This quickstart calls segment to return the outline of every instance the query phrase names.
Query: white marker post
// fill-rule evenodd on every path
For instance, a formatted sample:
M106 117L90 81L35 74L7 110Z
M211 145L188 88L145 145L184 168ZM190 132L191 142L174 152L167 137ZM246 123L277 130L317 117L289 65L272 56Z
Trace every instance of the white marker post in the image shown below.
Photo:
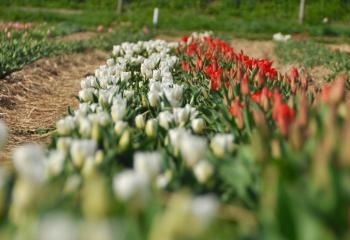
M305 0L300 0L299 13L299 23L302 24L303 24L305 15Z
M117 9L117 14L120 15L122 14L123 6L123 0L118 0Z
M154 8L153 17L153 23L154 27L157 27L158 23L159 15L159 8Z

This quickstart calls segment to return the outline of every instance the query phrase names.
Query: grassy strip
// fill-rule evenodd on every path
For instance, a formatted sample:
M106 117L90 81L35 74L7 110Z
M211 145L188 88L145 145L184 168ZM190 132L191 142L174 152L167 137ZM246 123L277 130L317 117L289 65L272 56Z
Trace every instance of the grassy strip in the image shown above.
M232 16L240 17L247 20L252 19L261 19L272 14L274 18L285 19L298 19L299 0L287 0L283 1L275 0L263 0L265 1L253 0L246 1L238 0L222 0L218 1L202 0L195 0L191 1L185 0L136 0L132 1L124 1L125 9L141 9L158 7L169 10L183 12L189 9L199 11L206 14ZM91 0L87 1L57 0L53 1L33 0L1 0L4 6L34 7L53 8L67 8L93 10L108 10L117 8L117 1L113 0ZM308 1L306 4L306 20L315 23L319 23L325 16L333 20L349 20L348 12L350 7L349 1L339 0L319 0L317 1Z
M254 33L263 36L267 34L271 35L276 32L306 32L312 36L350 36L350 30L346 25L341 23L321 24L310 23L304 25L300 25L294 20L287 20L288 18L279 18L272 16L261 18L247 18L243 16L225 13L202 11L200 9L192 8L178 10L167 8L162 8L160 12L160 23L157 29L164 30L190 31L199 30L212 30L226 32L233 32L242 37ZM26 11L16 8L6 7L8 8L0 8L0 15L2 20L23 21L32 21L57 23L58 22L66 22L73 23L79 26L87 28L99 25L109 26L114 23L128 22L138 28L152 24L152 18L153 8L149 7L139 8L133 7L126 10L122 16L116 15L115 11L101 10L99 11L85 10L75 14L66 14L43 11Z
M348 53L338 51L334 51L330 49L319 43L314 42L310 41L289 41L291 42L277 44L275 51L278 57L285 63L299 63L307 67L323 66L327 66L331 70L331 74L326 78L330 79L341 72L346 72L350 73L350 59Z
M65 53L69 53L82 52L88 49L97 49L110 50L113 45L126 41L135 41L141 39L145 39L150 36L143 35L139 32L132 30L121 29L111 33L104 34L92 39L74 42L63 42L51 40L48 39L44 36L34 32L33 34L20 32L15 33L9 41L4 33L0 33L0 77L2 78L14 71L20 69L25 65L41 58L48 57Z

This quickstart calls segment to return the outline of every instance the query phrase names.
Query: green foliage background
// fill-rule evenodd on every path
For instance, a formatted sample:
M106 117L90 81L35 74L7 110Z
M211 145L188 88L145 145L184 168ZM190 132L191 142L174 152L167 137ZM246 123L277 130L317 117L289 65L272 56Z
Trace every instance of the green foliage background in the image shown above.
M176 10L192 8L210 14L228 14L232 16L242 17L248 19L260 17L261 18L296 18L298 13L299 0L124 0L128 8L139 7L153 7L158 6L163 8L176 9ZM328 17L333 20L350 20L350 14L348 14L350 7L350 0L306 0L306 18L308 22L320 22L324 17ZM109 10L115 8L117 4L117 0L56 0L52 1L42 0L1 0L0 5L7 6L25 6L48 7L56 7Z

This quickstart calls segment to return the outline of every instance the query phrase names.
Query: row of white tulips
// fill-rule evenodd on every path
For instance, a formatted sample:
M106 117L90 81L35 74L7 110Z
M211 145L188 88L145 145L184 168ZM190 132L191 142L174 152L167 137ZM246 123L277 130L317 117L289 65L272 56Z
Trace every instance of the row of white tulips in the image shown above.
M220 158L234 149L234 139L231 134L219 133L210 139L202 134L207 124L202 115L185 97L186 85L175 74L179 65L175 52L178 43L168 43L159 39L145 42L124 43L113 48L113 57L107 60L106 64L98 68L93 76L89 76L82 80L79 95L80 104L77 110L57 122L57 137L54 149L46 150L35 144L25 145L16 149L13 155L13 161L17 175L11 201L10 216L13 222L20 225L25 221L30 208L40 196L39 192L47 183L60 176L64 175L65 182L62 194L73 194L78 191L84 181L89 183L89 179L95 179L97 169L106 164L105 160L110 151L116 150L120 153L135 145L132 139L135 132L143 132L147 138L156 141L163 141L160 146L169 146L173 155L183 161L185 168L190 169L199 184L204 184L213 176L215 169L206 157L209 152ZM136 201L139 205L144 206L154 188L165 189L174 176L174 172L167 166L163 150L156 147L151 151L142 149L140 141L134 148L132 166L118 171L113 177L112 187L115 198L122 202ZM203 195L192 199L189 205L198 222L207 223L215 214L218 204L215 195ZM76 234L76 230L69 225L69 217L59 218L55 217L44 221L46 231L58 227ZM0 121L0 147L4 146L7 136L6 126ZM89 203L88 212L100 214L101 203ZM102 192L100 184L93 184L88 192L92 195ZM100 144L105 141L113 141L114 150ZM165 132L165 139L157 139L160 131ZM56 239L48 237L52 232L48 231L43 239ZM92 201L104 202L100 198L96 197ZM104 135L105 131L112 131L108 137ZM109 226L101 224L102 228ZM113 140L108 139L112 134ZM6 177L3 173L0 178Z

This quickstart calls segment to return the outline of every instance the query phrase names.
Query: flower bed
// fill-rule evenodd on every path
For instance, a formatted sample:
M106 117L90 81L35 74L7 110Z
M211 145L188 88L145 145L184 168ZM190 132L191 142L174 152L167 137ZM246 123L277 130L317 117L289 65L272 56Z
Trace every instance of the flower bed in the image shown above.
M57 122L57 132L49 149L45 150L35 145L28 145L18 148L14 153L15 174L1 171L0 207L3 218L2 235L46 239L149 239L178 239L287 238L312 238L317 239L343 237L347 236L349 197L349 151L345 144L350 137L349 122L349 108L344 100L346 76L340 76L330 85L318 90L309 77L293 68L290 75L281 76L272 66L272 61L249 58L242 53L237 53L228 44L205 33L184 37L181 43L167 43L161 40L122 44L114 47L112 57L92 75L82 80L78 97L81 103L79 108Z

